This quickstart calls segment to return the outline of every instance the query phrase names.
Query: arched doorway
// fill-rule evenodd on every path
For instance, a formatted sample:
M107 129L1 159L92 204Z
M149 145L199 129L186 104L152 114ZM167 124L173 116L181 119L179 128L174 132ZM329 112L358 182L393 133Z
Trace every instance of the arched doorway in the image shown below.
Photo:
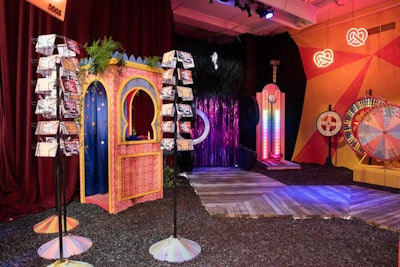
M84 170L85 174L85 196L89 196L97 194L103 194L108 193L108 106L107 95L104 87L100 81L95 81L89 85L84 98L84 151L84 162L85 166Z
M148 93L148 90L138 88L134 88L129 91L124 102L124 118L127 122L126 139L127 141L132 140L150 140L154 138L153 125L156 120L155 116L156 114L155 110L155 106L152 99Z

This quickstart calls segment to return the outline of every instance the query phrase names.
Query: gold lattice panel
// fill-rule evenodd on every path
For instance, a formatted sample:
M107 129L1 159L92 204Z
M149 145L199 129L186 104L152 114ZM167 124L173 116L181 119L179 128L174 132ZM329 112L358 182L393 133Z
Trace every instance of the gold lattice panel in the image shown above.
M159 162L160 152L156 152L152 153L147 153L136 155L129 154L118 157L120 169L118 176L118 200L120 201L135 198L154 193L161 190L162 183L159 170ZM154 179L154 177L159 177L159 179Z

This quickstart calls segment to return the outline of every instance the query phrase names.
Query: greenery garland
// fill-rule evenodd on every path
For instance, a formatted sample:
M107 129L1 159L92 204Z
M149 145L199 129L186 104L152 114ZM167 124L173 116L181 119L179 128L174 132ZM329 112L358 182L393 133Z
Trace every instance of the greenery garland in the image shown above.
M92 45L85 44L84 47L87 53L90 57L92 61L89 67L88 72L91 74L102 74L108 65L113 53L116 51L124 50L119 42L113 40L112 37L105 37L101 40L93 41ZM126 64L125 63L122 57L123 56L123 52L119 54L118 58L119 60L117 65L121 66Z

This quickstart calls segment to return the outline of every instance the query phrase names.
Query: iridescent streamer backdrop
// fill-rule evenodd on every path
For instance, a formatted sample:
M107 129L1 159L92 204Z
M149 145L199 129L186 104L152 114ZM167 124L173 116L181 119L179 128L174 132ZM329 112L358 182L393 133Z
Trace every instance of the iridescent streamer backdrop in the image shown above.
M232 166L237 165L238 159L237 160L238 153L237 152L239 144L239 128L238 99L231 97L214 97L208 98L205 97L201 98L196 98L195 101L196 108L205 113L210 121L210 132L207 138L202 142L195 146L194 155L194 166L197 167L222 166ZM204 130L204 124L202 120L199 116L196 116L192 131L192 138L198 138Z

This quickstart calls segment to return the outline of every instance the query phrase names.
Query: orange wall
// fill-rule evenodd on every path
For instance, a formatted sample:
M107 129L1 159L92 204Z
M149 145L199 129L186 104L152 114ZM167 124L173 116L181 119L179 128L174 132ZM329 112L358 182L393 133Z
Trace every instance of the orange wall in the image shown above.
M347 110L356 100L365 96L367 90L372 89L372 95L386 99L390 103L400 105L400 2L391 0L387 1L373 9L368 9L332 20L324 24L312 26L300 31L290 33L299 48L307 78L306 92L301 121L292 160L298 162L324 164L328 154L328 138L321 135L316 128L316 120L319 114L327 110L329 105L342 117ZM336 166L346 167L352 170L362 157L357 154L346 144L341 132L332 139L332 163ZM365 45L358 47L348 46L346 38L347 30L351 28L364 28L368 29L387 24L395 21L395 29L368 35ZM325 68L317 68L313 61L313 54L327 48L333 49L334 54L333 63Z

